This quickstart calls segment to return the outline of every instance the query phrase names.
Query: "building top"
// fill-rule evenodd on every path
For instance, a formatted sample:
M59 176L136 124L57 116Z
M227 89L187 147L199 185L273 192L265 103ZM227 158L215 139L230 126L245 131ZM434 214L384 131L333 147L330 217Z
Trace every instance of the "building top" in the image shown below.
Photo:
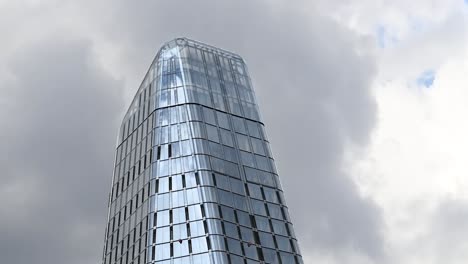
M167 60L174 57L179 58L183 56L182 54L188 54L185 48L191 47L229 59L238 61L246 67L243 58L238 54L191 39L184 37L178 37L176 38L164 43L158 51L149 68L144 77L136 94L141 94L143 89L148 87L158 74L158 66L161 60ZM124 121L131 117L132 114L139 108L140 100L139 96L135 96L132 101L124 117ZM121 141L121 131L124 127L121 127L118 136L117 141Z

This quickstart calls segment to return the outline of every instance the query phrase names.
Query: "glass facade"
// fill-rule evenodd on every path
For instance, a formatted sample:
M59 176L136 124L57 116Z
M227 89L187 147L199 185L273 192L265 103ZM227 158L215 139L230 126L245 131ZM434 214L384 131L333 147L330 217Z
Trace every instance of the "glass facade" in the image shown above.
M157 54L125 116L118 135L114 173L109 201L108 223L106 227L103 264L125 264L156 263L160 264L259 263L303 263L269 145L259 113L250 79L243 59L236 54L188 39L178 38L165 44Z

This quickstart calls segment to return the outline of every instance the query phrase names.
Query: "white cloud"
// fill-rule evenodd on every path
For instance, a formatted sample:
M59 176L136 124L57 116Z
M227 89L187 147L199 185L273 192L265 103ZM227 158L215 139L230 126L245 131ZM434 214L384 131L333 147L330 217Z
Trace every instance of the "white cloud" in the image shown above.
M385 237L393 263L462 263L468 257L466 253L467 240L446 241L445 236L449 236L451 230L448 222L440 221L434 223L433 218L438 216L445 206L451 206L447 200L459 203L468 201L468 157L466 153L468 146L468 123L466 119L468 112L468 55L464 49L449 50L451 46L439 43L438 48L444 55L429 53L418 53L413 57L421 61L409 61L412 69L424 70L428 65L422 57L439 57L433 85L429 88L418 86L404 66L398 70L397 65L405 65L404 58L398 58L389 62L395 66L392 76L382 73L376 83L376 95L378 106L378 122L370 146L361 161L354 164L354 174L363 192L374 199L382 208L387 227ZM462 33L456 39L459 45L466 45L465 37ZM381 72L388 62L384 58L381 62ZM443 242L453 243L453 247L442 247ZM407 50L394 50L394 54L404 54ZM431 38L444 38L443 34L434 34ZM420 42L414 43L423 47L429 43ZM465 32L465 28L461 25L459 32Z

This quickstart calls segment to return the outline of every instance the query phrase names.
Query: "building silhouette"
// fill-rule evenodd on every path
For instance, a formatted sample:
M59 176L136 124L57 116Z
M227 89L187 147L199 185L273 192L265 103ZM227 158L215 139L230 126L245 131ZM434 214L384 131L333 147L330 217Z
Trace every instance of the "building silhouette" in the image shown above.
M106 227L103 264L134 264L159 263L163 264L256 263L303 263L263 124L260 118L254 93L244 60L236 54L185 38L178 38L167 43L159 50L125 116L118 135L114 173L109 201L108 223Z

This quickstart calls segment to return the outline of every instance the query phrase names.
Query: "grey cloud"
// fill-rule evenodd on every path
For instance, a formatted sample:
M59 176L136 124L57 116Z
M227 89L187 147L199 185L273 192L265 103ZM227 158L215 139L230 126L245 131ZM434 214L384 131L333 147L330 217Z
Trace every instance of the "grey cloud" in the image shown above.
M240 53L248 63L277 162L292 216L303 253L335 255L350 250L369 257L380 263L384 254L381 234L382 222L379 208L370 200L362 198L342 163L343 154L349 144L365 146L375 122L375 103L369 88L375 71L373 54L358 49L366 45L362 39L312 10L306 17L301 9L307 4L300 2L281 8L275 8L274 4L258 1L204 1L143 1L139 2L109 1L104 15L89 16L102 38L119 46L122 51L118 74L135 81L132 89L136 89L153 56L162 43L178 36L185 36ZM48 211L51 215L39 217L40 235L53 242L49 244L40 244L41 238L31 241L25 240L32 230L21 230L21 225L13 219L23 214L13 212L8 225L12 231L0 230L13 238L16 246L25 243L34 250L20 261L13 258L19 252L0 238L0 244L11 263L26 263L43 256L49 258L44 263L88 263L102 250L105 215L105 203L111 176L113 143L117 127L115 118L123 109L117 97L121 84L102 72L95 73L95 67L87 61L92 59L86 43L64 42L55 45L52 40L38 46L32 45L28 53L19 55L12 67L17 76L20 92L14 94L19 103L12 110L18 111L20 123L12 125L4 145L13 153L12 164L5 162L11 181L33 177L41 188L48 188L46 193L37 194L41 199L28 198L33 209L25 218ZM32 162L26 167L22 167L13 161L23 159L24 152ZM43 63L57 53L61 59L45 68ZM83 10L93 7L94 3L84 1L77 5ZM67 257L68 261L57 260L54 252L59 250L62 258ZM58 73L57 81L48 78L52 72ZM67 229L68 223L73 223L73 232ZM14 191L17 185L11 184L9 188ZM60 195L63 200L56 200L54 195Z
M466 237L468 233L468 201L464 200L450 199L446 198L441 201L434 212L433 217L430 222L429 237L424 238L425 244L431 245L431 251L435 253L436 263L464 263L468 255L466 251L468 244Z
M3 263L95 263L100 257L105 223L106 201L113 161L113 146L118 125L117 120L122 108L121 96L122 82L113 79L96 64L88 41L68 39L63 35L55 35L18 49L17 53L11 55L8 66L15 80L9 87L2 88L2 97L7 98L10 103L1 110L7 112L7 118L2 120L0 163L6 174L2 175L2 183L0 187L2 199L0 225L0 255Z

